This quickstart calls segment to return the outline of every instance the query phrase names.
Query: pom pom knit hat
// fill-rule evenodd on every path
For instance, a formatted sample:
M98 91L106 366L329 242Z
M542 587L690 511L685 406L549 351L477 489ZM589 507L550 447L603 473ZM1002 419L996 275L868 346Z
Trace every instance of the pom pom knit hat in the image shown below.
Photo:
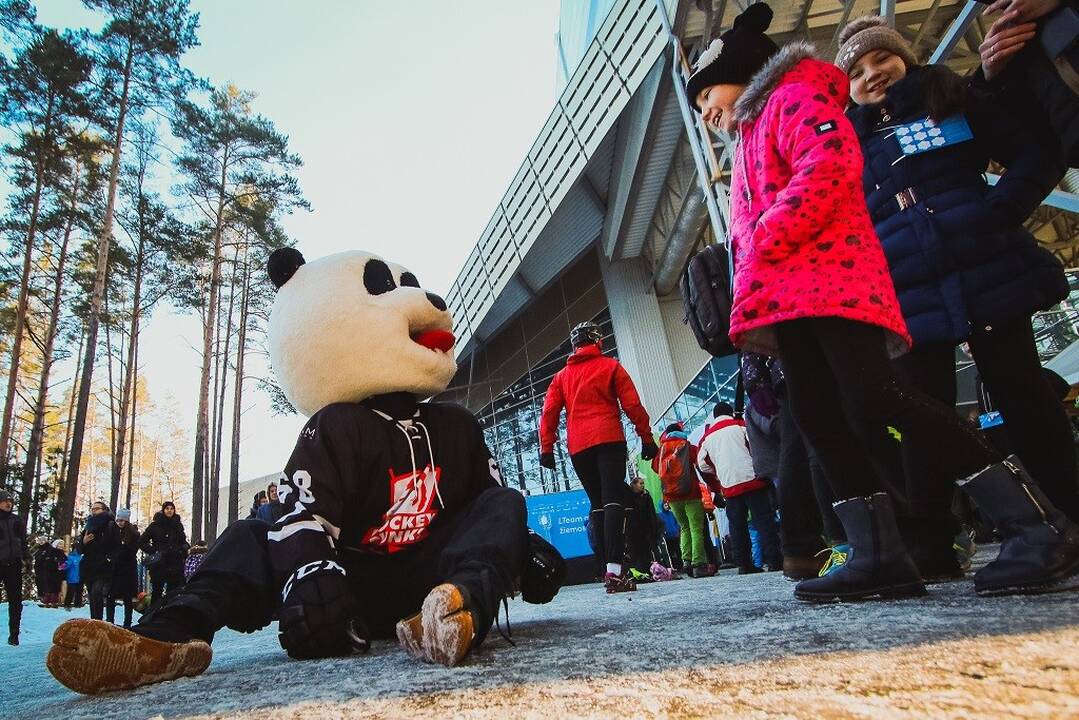
M773 12L767 4L762 2L751 5L735 19L732 28L710 44L697 61L694 72L688 81L686 90L691 104L700 113L700 108L697 102L697 95L704 89L711 86L723 84L746 85L753 76L778 50L777 45L764 34L772 20Z
M886 50L900 57L908 68L919 64L909 45L899 32L889 26L884 18L877 16L867 16L850 22L841 31L839 37L839 48L835 63L845 74L849 74L850 70L857 61L868 52L880 49Z

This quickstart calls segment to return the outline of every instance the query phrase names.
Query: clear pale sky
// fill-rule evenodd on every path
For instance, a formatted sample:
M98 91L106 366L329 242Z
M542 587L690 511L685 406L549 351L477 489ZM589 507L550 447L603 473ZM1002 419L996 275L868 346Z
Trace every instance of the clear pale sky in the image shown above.
M412 268L424 286L444 295L554 104L559 0L350 0L192 0L191 7L201 15L200 46L185 56L184 65L219 86L228 82L258 94L255 109L274 121L306 164L297 175L314 211L286 218L284 225L308 260L355 247L372 251ZM202 331L196 318L177 315L163 307L157 310L140 341L142 371L153 399L175 398L193 433ZM272 418L263 394L252 384L246 393L241 462L241 480L281 470L304 420L298 416ZM54 27L101 27L102 20L75 0L37 0L39 22ZM252 374L264 371L262 361L251 353Z

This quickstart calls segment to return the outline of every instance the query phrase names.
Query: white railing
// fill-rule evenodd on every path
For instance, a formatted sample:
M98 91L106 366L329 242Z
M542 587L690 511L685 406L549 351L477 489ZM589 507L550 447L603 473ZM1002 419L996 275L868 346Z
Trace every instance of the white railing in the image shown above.
M620 0L609 12L476 244L467 257L447 296L448 307L454 318L458 352L469 344L478 326L511 279L523 259L608 132L663 51L668 40L654 0Z

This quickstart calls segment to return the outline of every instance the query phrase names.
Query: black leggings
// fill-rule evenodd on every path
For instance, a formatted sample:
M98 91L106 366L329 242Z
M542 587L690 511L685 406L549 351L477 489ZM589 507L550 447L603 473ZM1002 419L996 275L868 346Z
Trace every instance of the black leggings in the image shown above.
M571 455L571 460L575 471L590 501L593 524L598 551L604 556L600 558L602 563L622 563L625 555L624 538L624 506L626 494L626 473L628 454L626 442L616 442L597 445Z
M800 319L775 325L792 411L801 432L816 453L838 500L866 496L882 489L881 479L894 472L894 440L887 431L888 426L898 429L925 466L935 466L948 481L971 475L1002 459L988 447L980 433L961 420L952 409L901 382L887 354L885 332L881 327L849 320L829 317Z
M782 398L778 417L780 441L778 495L781 520L779 527L783 554L789 556L810 556L822 548L822 530L829 543L844 542L846 535L832 507L832 491L813 451L808 448L797 426L787 400Z
M969 338L971 352L986 388L1005 420L1005 430L1011 447L1052 502L1074 520L1079 512L1076 459L1070 426L1062 403L1052 389L1039 360L1030 319L1023 318L974 331ZM916 347L908 354L895 360L901 376L912 385L949 406L956 403L955 348L947 343L927 343ZM919 516L938 514L949 505L950 493L940 491L941 481L929 468L917 467L904 441L904 462L906 469L906 489L912 514Z
M167 593L183 585L184 581L182 571L171 571L155 576L152 572L150 575L150 581L152 590L151 595L151 603L156 605L161 597Z

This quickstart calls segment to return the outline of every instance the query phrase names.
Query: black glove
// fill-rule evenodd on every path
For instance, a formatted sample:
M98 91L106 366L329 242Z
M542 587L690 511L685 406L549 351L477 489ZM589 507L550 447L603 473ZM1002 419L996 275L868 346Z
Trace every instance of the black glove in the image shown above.
M553 452L541 453L539 461L540 466L552 470L556 470L555 458Z
M522 599L533 604L543 604L551 601L557 593L565 580L567 572L566 563L557 549L543 538L529 528L529 552L521 579L521 586Z
M658 455L658 448L653 441L649 440L650 441L642 441L641 458L647 461L650 461Z
M315 561L298 569L286 584L283 603L279 616L279 642L291 658L298 659L313 659L349 655L356 651L366 652L369 643L366 625L356 615L356 603L342 569L331 561Z

